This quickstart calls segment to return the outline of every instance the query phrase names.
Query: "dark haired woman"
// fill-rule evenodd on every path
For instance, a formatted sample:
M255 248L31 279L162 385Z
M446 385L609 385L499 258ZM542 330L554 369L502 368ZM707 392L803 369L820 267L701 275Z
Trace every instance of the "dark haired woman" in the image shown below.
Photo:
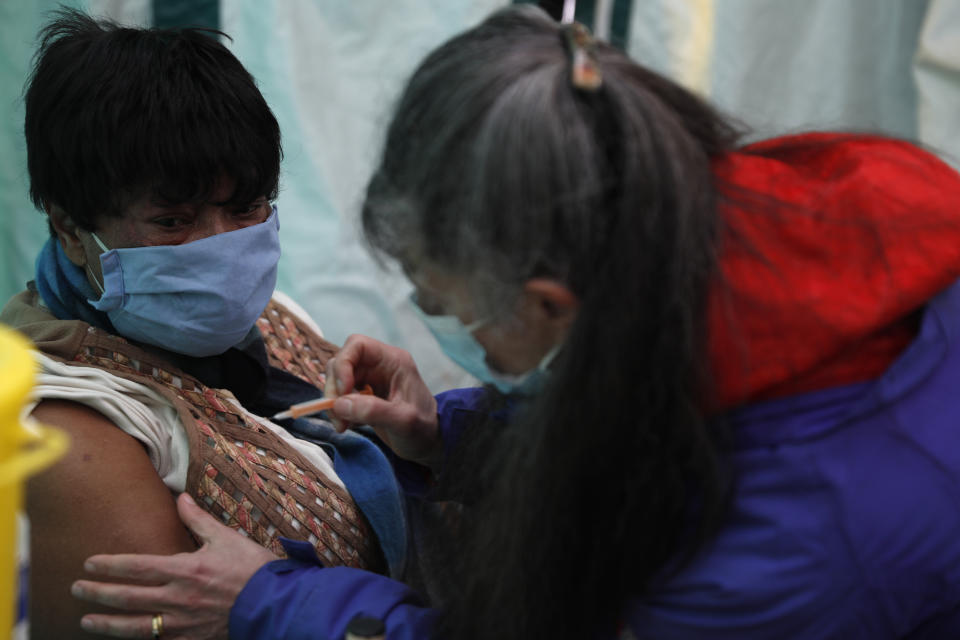
M264 566L247 581L234 604L221 584L217 606L230 613L230 638L340 638L355 613L380 618L390 638L844 638L943 638L960 636L960 395L960 177L932 155L908 144L872 136L808 134L737 147L734 132L696 97L592 40L582 28L559 26L536 9L514 8L497 14L434 51L413 75L400 101L362 213L367 237L374 248L399 262L416 287L416 303L447 353L490 386L430 396L406 353L364 337L352 337L328 366L328 383L341 396L332 410L341 421L372 424L398 456L433 469L436 497L460 499L423 546L434 610L421 608L414 589L350 568L322 568L310 560ZM79 583L76 591L89 599L122 597L138 610L162 611L179 637L200 638L189 603L226 564L213 552L241 544L183 503L187 523L203 531L211 547L190 558L94 558L91 564L106 575L128 575L133 566L175 586L148 589ZM146 615L122 619L87 618L90 627L122 637L145 637ZM374 386L376 398L350 393L364 382ZM409 488L417 478L399 464Z
M198 544L180 524L172 493L188 492L209 512L259 543L246 560L262 563L284 554L281 536L302 541L328 562L383 571L398 567L405 546L400 496L389 462L376 445L354 433L344 440L328 423L300 420L279 423L266 419L292 403L320 397L326 360L335 350L296 305L274 294L279 249L276 198L281 154L279 126L250 74L213 34L195 30L132 29L64 9L45 27L25 97L25 129L32 200L49 215L51 237L38 256L35 281L6 305L0 319L26 334L37 345L40 369L33 417L68 431L73 445L64 459L28 484L27 509L31 524L30 620L33 637L65 639L87 635L76 624L84 605L69 596L69 584L81 576L82 560L94 553L172 553L195 550Z

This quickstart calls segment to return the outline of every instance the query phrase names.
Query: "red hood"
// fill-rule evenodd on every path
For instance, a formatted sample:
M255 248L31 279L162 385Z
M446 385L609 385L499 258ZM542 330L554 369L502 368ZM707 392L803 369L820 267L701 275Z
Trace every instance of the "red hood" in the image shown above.
M960 175L932 155L906 143L872 136L809 134L764 141L715 160L715 173L721 198L720 275L711 292L709 304L710 339L709 354L716 385L713 410L721 410L756 401L870 379L880 374L914 337L918 315L927 300L960 277Z

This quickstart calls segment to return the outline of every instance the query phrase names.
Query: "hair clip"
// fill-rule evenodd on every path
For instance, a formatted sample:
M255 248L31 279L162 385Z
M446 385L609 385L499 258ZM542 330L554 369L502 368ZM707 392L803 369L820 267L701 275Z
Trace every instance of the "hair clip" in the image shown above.
M595 55L595 42L588 28L580 23L574 22L562 27L564 38L571 63L571 83L575 89L591 92L598 91L602 84L602 76Z

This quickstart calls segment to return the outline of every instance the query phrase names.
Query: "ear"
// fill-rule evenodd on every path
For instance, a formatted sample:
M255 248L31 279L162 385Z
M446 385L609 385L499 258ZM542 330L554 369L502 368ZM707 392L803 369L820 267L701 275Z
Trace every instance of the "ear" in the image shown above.
M49 219L56 233L62 249L70 261L80 267L84 267L87 262L83 244L78 234L78 228L76 224L64 210L58 206L48 204L46 208Z
M523 294L528 312L533 315L538 325L550 334L554 343L562 341L576 318L579 310L579 298L564 284L557 280L546 278L534 278L524 283Z

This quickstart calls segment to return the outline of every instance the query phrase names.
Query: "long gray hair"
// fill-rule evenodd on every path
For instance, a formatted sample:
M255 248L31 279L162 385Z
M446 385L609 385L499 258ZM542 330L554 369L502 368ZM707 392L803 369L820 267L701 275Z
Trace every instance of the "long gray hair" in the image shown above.
M541 11L528 5L503 10L429 54L408 83L389 129L382 160L369 185L362 217L368 243L412 270L425 263L467 279L479 304L498 309L531 277L547 276L565 283L582 301L578 316L543 394L504 431L489 430L490 437L469 438L468 460L457 479L477 494L450 554L453 578L443 632L449 637L582 638L615 626L626 598L646 594L667 566L676 566L712 534L722 513L725 481L719 450L701 412L705 389L706 291L715 268L716 198L710 159L734 145L736 132L695 96L601 44L595 51L603 85L594 93L571 85L569 59L561 27Z

